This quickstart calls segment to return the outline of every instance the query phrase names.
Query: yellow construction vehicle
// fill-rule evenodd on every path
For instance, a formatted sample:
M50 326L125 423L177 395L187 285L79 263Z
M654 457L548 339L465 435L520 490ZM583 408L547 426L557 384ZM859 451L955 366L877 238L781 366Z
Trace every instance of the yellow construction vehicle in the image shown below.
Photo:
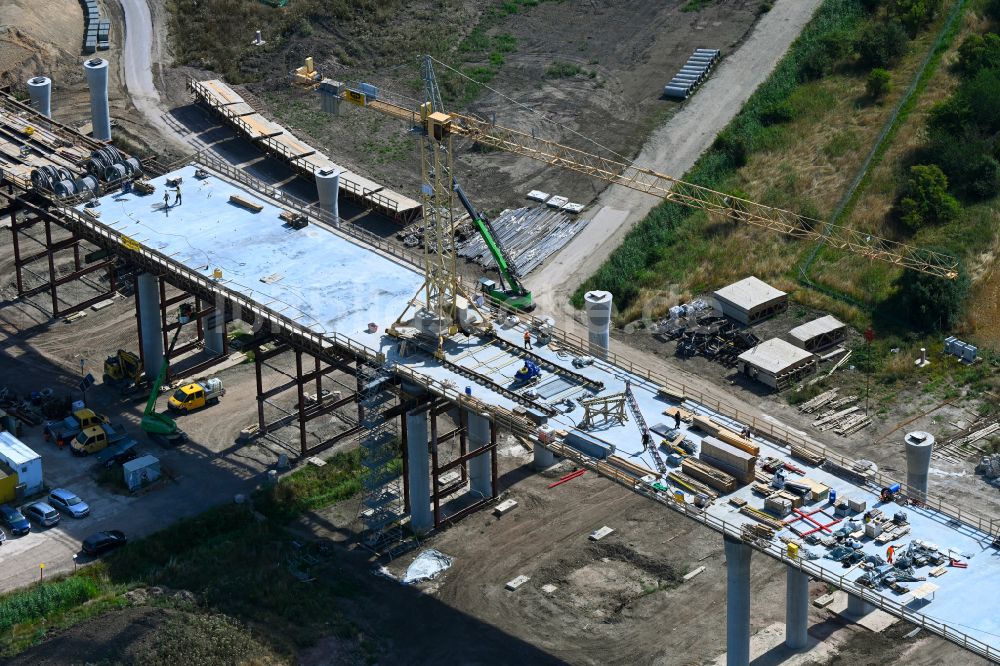
M142 374L142 369L139 357L135 354L126 350L120 349L115 354L106 358L102 378L104 384L119 386L124 393L135 388Z
M217 404L221 396L226 393L221 380L217 378L211 378L206 380L194 382L180 387L171 395L168 401L168 409L172 412L191 412L209 405Z

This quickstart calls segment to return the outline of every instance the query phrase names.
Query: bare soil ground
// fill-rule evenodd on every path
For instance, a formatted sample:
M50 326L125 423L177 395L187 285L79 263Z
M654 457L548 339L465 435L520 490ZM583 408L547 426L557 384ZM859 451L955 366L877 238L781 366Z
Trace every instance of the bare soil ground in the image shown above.
M662 87L697 47L718 48L729 54L752 28L760 2L756 0L715 1L699 12L681 12L682 0L660 3L596 0L589 2L544 3L493 23L485 33L490 39L502 34L516 40L516 51L503 54L504 63L489 86L511 99L485 90L468 108L500 123L595 152L607 152L573 134L578 132L611 150L630 157L636 153L654 127L677 107L674 103L660 99ZM388 90L422 99L416 50L395 55L376 69L370 63L392 47L367 38L372 60L357 58L347 67L337 55L337 42L322 33L329 28L317 25L314 36L296 40L283 57L260 63L262 82L247 86L268 104L271 114L349 167L414 196L419 190L419 167L415 143L398 121L384 119L374 112L350 108L338 119L321 114L316 94L290 89L283 68L301 54L312 54L324 75L348 81L368 80ZM475 152L464 146L458 153L457 173L476 204L490 209L522 205L524 195L533 188L564 195L575 201L589 202L603 186L587 178L504 154ZM477 24L489 2L462 3L459 18L446 38L451 47L445 61L460 61L456 46ZM385 37L414 35L424 27L406 23L424 21L424 3L415 3L411 11L401 13ZM555 78L545 74L556 61L580 68L577 74ZM451 75L439 66L438 78Z

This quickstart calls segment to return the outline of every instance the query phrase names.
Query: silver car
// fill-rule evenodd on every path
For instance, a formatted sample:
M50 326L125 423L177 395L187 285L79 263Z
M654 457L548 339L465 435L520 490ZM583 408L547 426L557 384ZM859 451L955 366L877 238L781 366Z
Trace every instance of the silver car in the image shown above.
M83 518L90 514L90 507L81 498L71 491L61 488L57 488L52 491L48 499L49 504L54 507L69 514L75 518Z
M35 502L23 508L22 512L25 517L36 522L43 527L50 527L60 523L60 514L51 506L44 502Z

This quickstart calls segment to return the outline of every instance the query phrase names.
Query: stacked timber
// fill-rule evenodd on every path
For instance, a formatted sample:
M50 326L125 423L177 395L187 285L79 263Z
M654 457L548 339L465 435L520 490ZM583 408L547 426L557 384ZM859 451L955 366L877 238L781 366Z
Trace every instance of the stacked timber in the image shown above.
M682 461L682 469L684 473L724 493L730 493L735 491L738 486L734 477L700 460L688 457Z
M719 431L719 426L716 424L708 417L700 415L695 415L692 420L692 426L697 428L710 435L714 435Z
M791 449L791 455L794 457L804 461L813 466L819 466L826 460L825 456L819 453L805 447L792 444Z
M714 436L722 441L732 445L754 456L759 456L759 447L752 442L749 438L745 438L736 433L724 428L720 427Z
M668 479L695 494L701 493L714 500L719 497L719 493L692 477L682 472L673 471L668 473Z
M615 455L611 455L607 459L608 463L640 478L647 476L653 476L658 478L661 476L659 473Z
M710 436L703 438L701 444L700 457L702 461L729 474L744 484L754 483L755 479L756 456L748 452Z

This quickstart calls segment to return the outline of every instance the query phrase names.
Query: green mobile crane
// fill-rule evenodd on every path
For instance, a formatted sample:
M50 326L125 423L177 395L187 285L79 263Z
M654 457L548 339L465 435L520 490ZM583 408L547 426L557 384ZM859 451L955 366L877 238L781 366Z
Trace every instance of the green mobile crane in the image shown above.
M149 397L141 421L141 429L154 441L165 447L174 446L186 440L187 436L177 425L176 421L166 414L156 413L155 408L161 387L166 377L169 366L169 358L184 324L189 323L192 308L190 304L184 303L179 307L178 321L180 325L176 328L168 348L164 356L160 371L151 388Z
M483 277L479 282L483 292L513 308L527 312L534 310L535 306L531 293L518 280L518 272L516 266L509 257L499 241L488 217L475 209L457 181L453 179L452 183L454 191L471 218L475 227L483 238L496 263L499 272L500 288L498 289L493 281Z

